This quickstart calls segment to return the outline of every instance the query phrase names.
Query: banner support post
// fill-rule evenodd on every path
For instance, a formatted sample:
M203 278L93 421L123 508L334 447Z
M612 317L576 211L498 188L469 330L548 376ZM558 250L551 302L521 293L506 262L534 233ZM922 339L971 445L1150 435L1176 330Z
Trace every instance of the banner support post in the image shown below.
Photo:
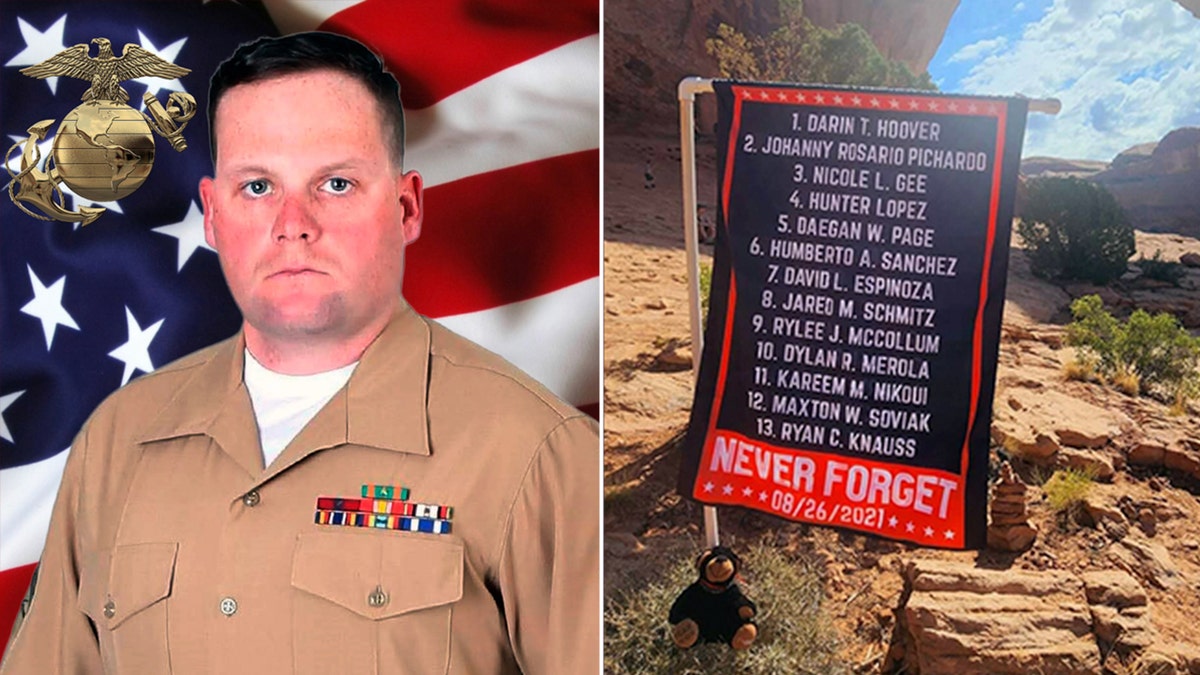
M679 99L683 205L683 221L688 269L688 290L689 310L692 344L692 368L694 385L698 381L700 362L703 344L702 314L699 281L699 260L697 214L697 191L695 141L695 94L713 92L712 80L693 76L682 79L677 87ZM706 546L711 548L719 545L719 532L716 506L703 506Z

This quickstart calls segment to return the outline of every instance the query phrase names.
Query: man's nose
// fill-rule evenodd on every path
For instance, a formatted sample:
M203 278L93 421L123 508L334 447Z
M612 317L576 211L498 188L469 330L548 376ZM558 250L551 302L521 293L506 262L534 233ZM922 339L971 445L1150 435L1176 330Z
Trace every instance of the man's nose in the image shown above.
M300 195L287 197L283 201L272 228L272 236L277 242L302 240L310 243L316 241L320 236L320 227L314 212L314 206L307 196Z

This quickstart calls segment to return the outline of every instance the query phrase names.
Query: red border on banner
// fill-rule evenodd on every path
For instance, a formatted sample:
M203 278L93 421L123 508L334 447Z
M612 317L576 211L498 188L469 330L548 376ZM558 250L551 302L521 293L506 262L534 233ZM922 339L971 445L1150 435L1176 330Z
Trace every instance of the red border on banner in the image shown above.
M970 439L976 420L981 382L983 326L999 202L1007 112L1006 102L986 99L916 95L887 92L860 92L733 85L734 105L721 197L725 226L729 228L729 202L743 102L870 109L894 112L948 114L994 117L998 125L983 265L972 347L972 395L958 474L938 470L808 450L784 448L753 440L737 432L716 427L725 387L736 306L736 280L731 273L719 372L701 458L692 491L694 498L704 503L738 505L780 515L791 520L849 528L930 546L962 549L965 544L965 489L970 460ZM930 504L917 498L917 490L939 493L937 508L929 514L923 510ZM811 478L787 487L781 477L801 475L804 468ZM721 494L715 493L720 480Z

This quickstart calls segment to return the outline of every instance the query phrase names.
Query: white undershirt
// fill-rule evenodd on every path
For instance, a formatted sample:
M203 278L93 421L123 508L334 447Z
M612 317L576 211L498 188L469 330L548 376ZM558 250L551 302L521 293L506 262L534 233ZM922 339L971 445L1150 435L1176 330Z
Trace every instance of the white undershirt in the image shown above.
M304 427L348 381L358 362L334 370L308 375L288 375L271 371L257 361L247 349L245 353L244 381L250 396L259 431L265 466L269 466Z

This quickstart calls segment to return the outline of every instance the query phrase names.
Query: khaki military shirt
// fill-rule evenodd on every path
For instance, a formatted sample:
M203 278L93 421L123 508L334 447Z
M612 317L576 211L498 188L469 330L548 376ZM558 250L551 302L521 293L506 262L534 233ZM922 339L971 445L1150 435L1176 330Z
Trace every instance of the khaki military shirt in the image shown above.
M250 401L242 381L244 340L240 334L124 386L100 406L82 430L71 451L54 511L31 610L6 656L3 675L66 673L196 674L599 673L599 443L594 423L500 359L422 317L405 306L364 354L353 377L265 469ZM321 524L315 516L318 497L360 497L362 485L406 487L410 501L452 507L451 532L443 534Z

